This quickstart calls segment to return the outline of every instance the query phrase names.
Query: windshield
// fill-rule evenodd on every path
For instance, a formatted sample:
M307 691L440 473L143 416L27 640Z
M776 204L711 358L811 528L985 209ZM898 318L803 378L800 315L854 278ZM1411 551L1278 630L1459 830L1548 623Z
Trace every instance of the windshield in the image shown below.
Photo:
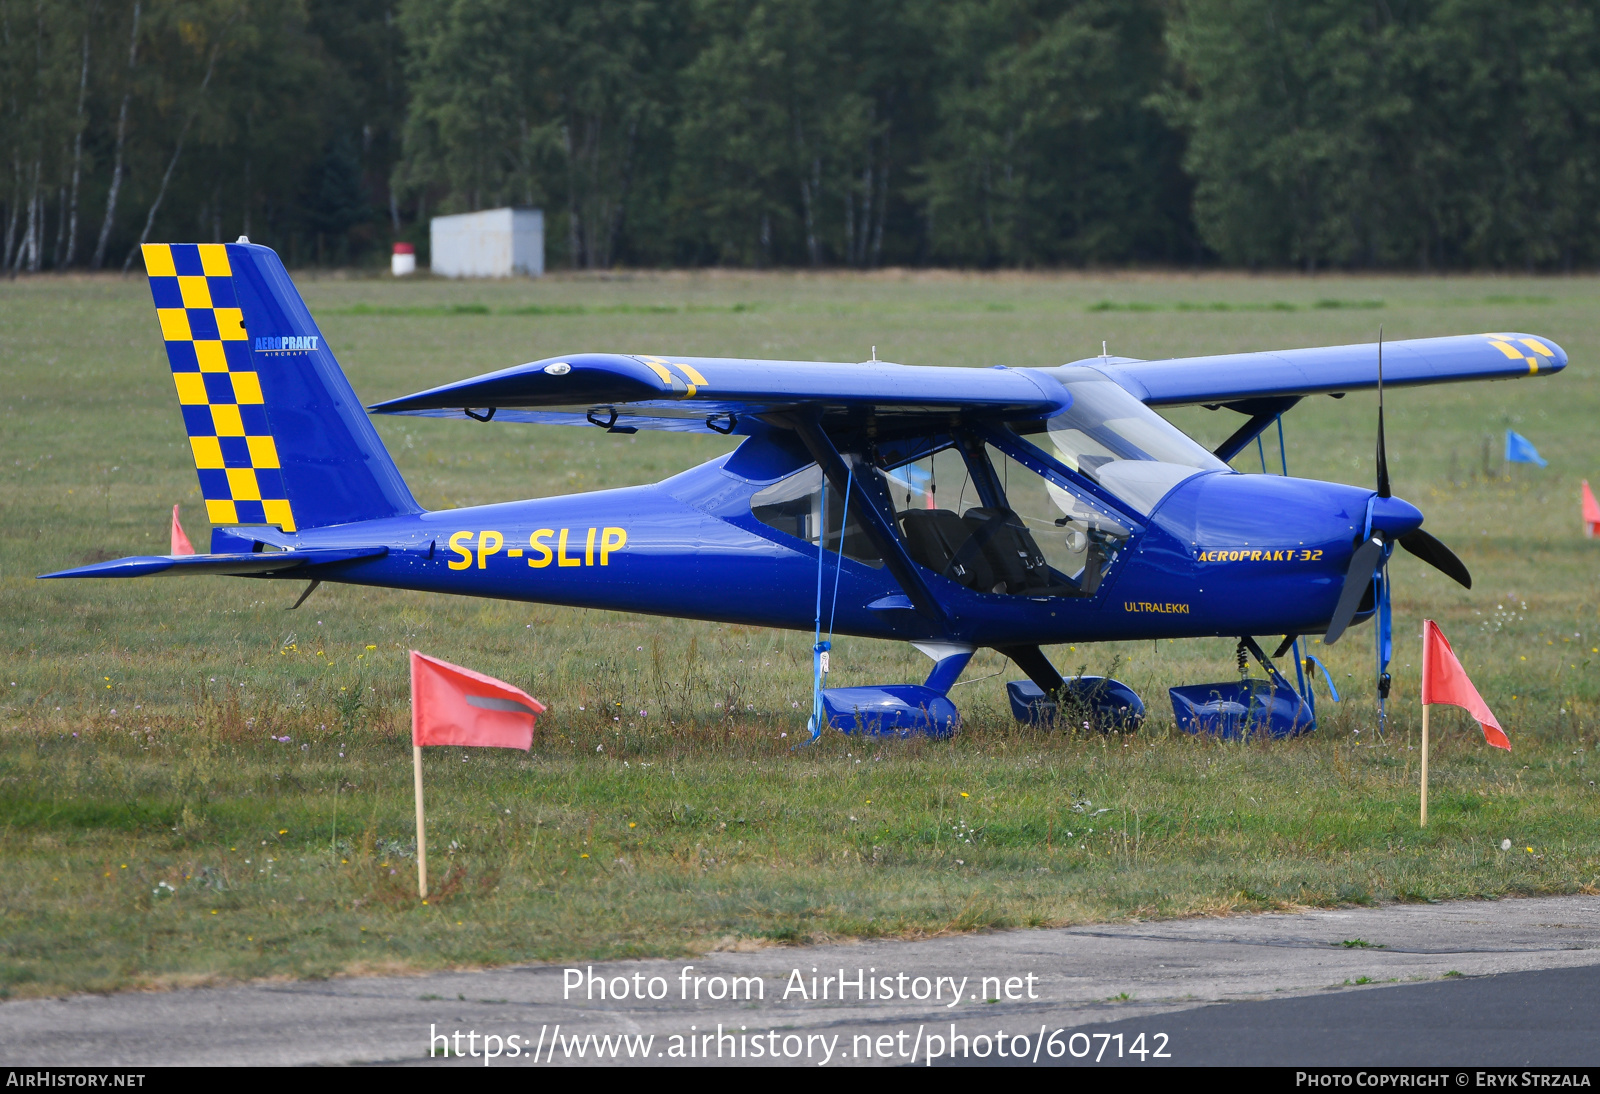
M1072 370L1083 377L1062 381L1072 396L1071 408L1049 420L1049 435L1063 463L1099 484L1139 513L1147 516L1164 496L1180 482L1203 471L1228 470L1228 466L1112 381L1085 370Z

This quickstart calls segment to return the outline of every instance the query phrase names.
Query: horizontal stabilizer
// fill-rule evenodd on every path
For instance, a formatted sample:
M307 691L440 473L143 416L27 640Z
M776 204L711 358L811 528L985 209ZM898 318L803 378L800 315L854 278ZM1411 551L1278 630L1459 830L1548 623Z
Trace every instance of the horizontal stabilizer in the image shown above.
M374 547L339 549L330 548L269 552L172 556L132 556L42 575L41 579L66 578L120 578L165 575L186 575L209 574L240 576L270 576L310 567L382 557L388 553L388 547Z

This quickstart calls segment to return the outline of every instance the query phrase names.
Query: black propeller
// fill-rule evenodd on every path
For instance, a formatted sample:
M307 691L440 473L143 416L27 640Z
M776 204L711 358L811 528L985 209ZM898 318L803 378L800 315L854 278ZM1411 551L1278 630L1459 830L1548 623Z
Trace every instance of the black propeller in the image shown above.
M1419 528L1407 533L1398 540L1399 544L1410 553L1453 579L1466 588L1472 588L1472 578L1464 564L1447 546L1427 532Z
M1333 645L1349 626L1375 576L1384 563L1387 534L1378 529L1354 551L1342 591L1323 641L1323 645ZM1450 549L1430 534L1418 528L1398 537L1399 545L1418 558L1470 589L1471 577L1466 567ZM1384 499L1391 498L1392 492L1387 462L1383 413L1382 330L1380 326L1378 346L1378 425L1376 449L1377 497Z
M1375 534L1354 551L1335 611L1323 641L1324 645L1333 645L1349 626L1383 558L1384 542L1381 534Z

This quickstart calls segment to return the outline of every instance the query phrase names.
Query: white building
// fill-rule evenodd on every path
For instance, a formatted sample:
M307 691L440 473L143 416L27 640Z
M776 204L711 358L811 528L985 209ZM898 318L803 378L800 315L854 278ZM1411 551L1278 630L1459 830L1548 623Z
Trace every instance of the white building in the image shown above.
M435 217L430 220L431 267L434 273L447 277L507 277L515 275L541 276L544 271L544 221L541 209L522 207L509 207L465 214Z

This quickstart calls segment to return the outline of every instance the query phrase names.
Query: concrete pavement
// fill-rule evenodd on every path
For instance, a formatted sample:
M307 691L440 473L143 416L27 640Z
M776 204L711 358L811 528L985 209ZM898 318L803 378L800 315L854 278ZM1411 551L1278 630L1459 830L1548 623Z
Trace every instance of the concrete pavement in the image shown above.
M870 942L715 953L688 960L516 967L425 975L261 983L212 988L0 1003L0 1065L483 1063L484 1035L498 1037L496 1064L588 1064L610 1062L724 1064L892 1064L923 1063L933 1036L1024 1035L1110 1023L1170 1034L1209 1004L1373 993L1385 985L1600 966L1600 897L1578 896L1372 908L962 935L911 942ZM603 999L587 986L590 972L608 984Z

